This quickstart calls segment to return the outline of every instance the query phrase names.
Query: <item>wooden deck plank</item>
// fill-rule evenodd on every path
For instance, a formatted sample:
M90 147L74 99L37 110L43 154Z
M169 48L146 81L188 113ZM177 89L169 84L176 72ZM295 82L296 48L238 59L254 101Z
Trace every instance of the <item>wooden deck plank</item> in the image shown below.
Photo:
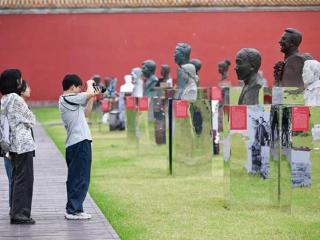
M36 156L34 160L34 189L32 211L32 217L37 221L35 225L11 225L10 222L8 202L8 184L3 162L0 165L0 240L56 240L87 240L91 239L100 240L115 240L120 238L106 219L88 194L84 204L84 210L92 215L92 219L79 221L65 220L64 218L66 199L66 188L65 184L67 175L67 168L64 158L41 126L38 123L34 130L37 145Z

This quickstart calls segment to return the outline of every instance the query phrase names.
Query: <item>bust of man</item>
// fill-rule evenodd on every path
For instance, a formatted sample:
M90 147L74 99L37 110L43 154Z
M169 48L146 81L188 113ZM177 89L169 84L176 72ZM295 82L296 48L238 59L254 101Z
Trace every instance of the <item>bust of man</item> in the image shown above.
M182 78L182 75L181 66L185 64L189 63L190 59L191 47L189 44L185 43L177 43L174 54L174 58L175 62L179 67L177 71L177 75L178 89L182 89L185 87L185 83Z
M154 88L158 82L158 78L155 75L156 67L156 63L152 60L147 60L143 62L142 67L142 74L145 81L144 92L143 90L143 95L149 97L155 97L157 93L156 92Z
M258 72L261 65L261 56L258 50L251 48L243 48L237 53L236 58L236 63L235 70L237 74L238 79L243 81L245 85L242 89L241 95L240 95L238 103L240 105L254 105L259 103L259 91L261 87L260 78Z
M299 53L299 46L302 41L302 34L298 30L291 28L286 28L279 42L280 46L280 50L284 55L284 61L280 61L276 63L274 67L274 71L275 85L283 87L303 87L302 72L304 61L308 59L312 59L311 55Z

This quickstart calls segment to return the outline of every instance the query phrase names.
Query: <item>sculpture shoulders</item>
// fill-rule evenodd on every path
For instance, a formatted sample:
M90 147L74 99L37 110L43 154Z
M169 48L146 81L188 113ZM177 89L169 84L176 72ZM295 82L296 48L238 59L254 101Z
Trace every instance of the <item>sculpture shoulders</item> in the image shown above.
M302 63L302 65L307 58L305 54L297 53L289 57L285 60L286 64L297 63Z
M197 98L197 87L195 83L191 83L190 85L186 86L186 87L183 91L181 95L181 99L188 100L196 100Z
M255 84L249 87L248 89L248 93L249 95L252 94L258 94L261 87L262 87L260 83L255 83Z
M147 79L146 84L147 86L152 85L158 82L158 78L154 75L151 75L153 76L149 76L151 77Z
M304 63L306 60L310 60L312 59L311 55L302 53L296 53L289 57L285 60L285 68L289 66L290 65L292 65L296 67L303 67Z
M302 79L302 71L304 63L306 60L311 58L311 56L307 54L296 53L286 59L285 62L281 84L284 87L303 87L304 85Z
M259 93L261 86L259 83L255 83L250 86L244 91L244 88L240 96L238 104L241 105L252 105L259 104Z

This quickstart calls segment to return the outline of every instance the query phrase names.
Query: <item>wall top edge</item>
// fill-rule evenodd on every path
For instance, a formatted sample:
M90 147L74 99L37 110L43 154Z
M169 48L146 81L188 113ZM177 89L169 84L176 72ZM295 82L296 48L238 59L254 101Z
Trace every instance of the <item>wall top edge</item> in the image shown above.
M271 7L266 7L198 7L182 8L184 7L176 8L55 8L57 9L49 8L41 8L19 9L6 9L0 8L0 15L11 14L68 14L103 13L170 13L174 12L179 13L187 13L218 12L248 12L271 11L275 12L290 11L320 11L320 6L301 6L297 7L287 6L281 6Z

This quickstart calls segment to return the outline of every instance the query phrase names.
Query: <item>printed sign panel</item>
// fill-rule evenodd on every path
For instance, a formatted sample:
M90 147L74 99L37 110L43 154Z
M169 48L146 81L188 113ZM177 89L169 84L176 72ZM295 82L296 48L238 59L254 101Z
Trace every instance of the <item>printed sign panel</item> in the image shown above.
M110 111L109 101L108 100L105 100L101 101L101 111L105 113L109 111Z
M177 118L187 118L188 116L188 102L183 100L178 100L180 101L176 101L174 102L175 116Z
M135 108L135 98L131 96L127 96L126 99L126 109L129 109L134 110Z
M211 100L216 100L221 101L222 99L222 93L220 88L218 87L212 87L211 90Z
M292 131L309 131L309 109L308 107L304 107L300 106L298 107L292 107Z
M230 109L230 129L233 130L246 130L247 128L247 106L231 106Z
M142 98L138 98L138 109L140 112L143 111L148 111L148 97L140 97Z

